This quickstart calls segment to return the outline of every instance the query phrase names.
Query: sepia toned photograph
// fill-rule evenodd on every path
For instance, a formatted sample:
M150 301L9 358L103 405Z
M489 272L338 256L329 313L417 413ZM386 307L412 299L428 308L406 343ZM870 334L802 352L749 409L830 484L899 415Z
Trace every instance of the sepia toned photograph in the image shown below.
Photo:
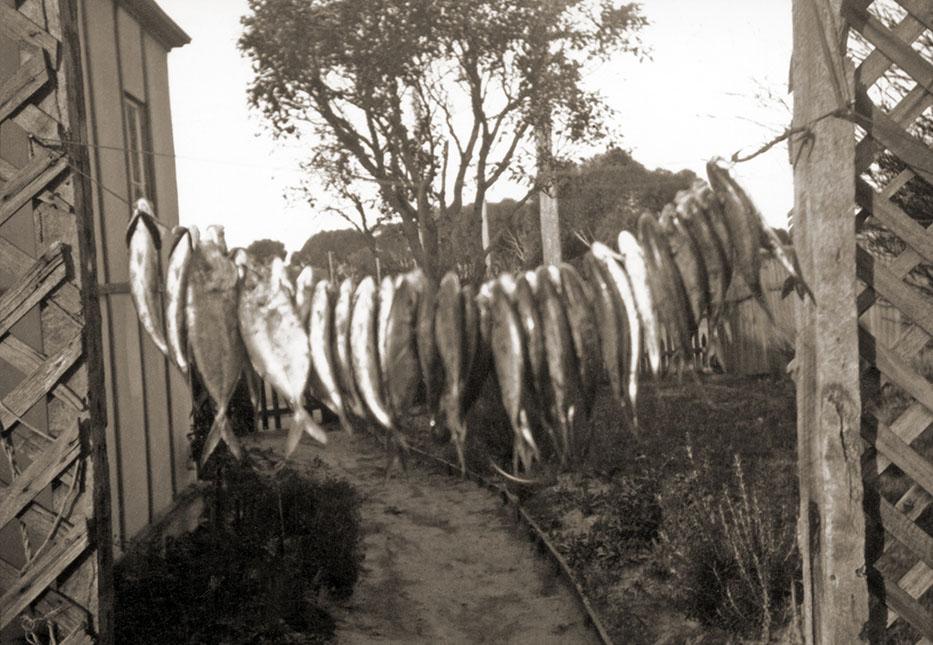
M0 0L0 645L599 644L922 645L933 635L933 0Z

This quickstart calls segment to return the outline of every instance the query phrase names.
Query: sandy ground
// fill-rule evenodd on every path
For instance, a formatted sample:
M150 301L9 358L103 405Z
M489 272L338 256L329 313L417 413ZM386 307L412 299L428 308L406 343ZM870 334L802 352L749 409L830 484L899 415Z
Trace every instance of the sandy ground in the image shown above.
M350 600L332 611L337 621L338 643L599 643L598 639L569 590L548 559L539 555L499 498L471 482L437 472L412 460L406 472L395 472L388 482L385 477L386 455L378 443L370 437L332 432L326 449L303 440L293 459L297 468L310 468L319 457L334 474L351 482L362 497L363 546L365 557L359 582ZM262 445L280 444L284 435L263 433Z

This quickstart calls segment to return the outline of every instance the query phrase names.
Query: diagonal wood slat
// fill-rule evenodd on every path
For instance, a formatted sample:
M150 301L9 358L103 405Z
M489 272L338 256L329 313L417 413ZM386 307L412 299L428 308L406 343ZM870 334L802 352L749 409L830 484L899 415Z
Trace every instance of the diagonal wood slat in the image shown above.
M919 254L925 261L933 263L933 236L929 235L925 229L894 203L878 194L863 180L858 179L856 185L856 200L859 205L871 212L873 216L899 237Z
M49 53L49 57L53 61L57 59L59 41L40 26L15 9L4 4L0 4L0 31L13 41L21 40L29 45L43 49Z
M41 301L67 277L67 270L64 254L64 245L60 242L56 242L36 261L26 275L0 297L0 337L8 333L12 326Z
M58 542L50 549L40 556L37 561L17 580L16 584L0 597L0 629L8 625L41 594L49 587L60 574L89 547L89 538L87 524L80 524L75 526Z
M893 582L888 580L882 580L882 576L876 571L869 575L869 583L875 595L881 599L890 607L896 611L899 615L928 639L933 639L933 616L915 600Z
M57 155L48 154L36 157L9 186L5 187L5 191L0 198L0 224L2 224L20 208L31 200L40 192L46 189L48 185L59 177L68 167L68 160Z
M928 567L933 567L933 539L926 532L879 495L878 500L878 507L881 523L885 530L889 532L900 542L906 546Z
M17 277L22 276L27 269L35 262L34 258L4 238L0 235L0 270ZM80 327L82 319L80 294L76 286L70 282L66 282L51 297L50 302L57 307Z
M871 137L894 154L917 174L929 183L933 184L933 164L931 160L929 148L908 134L892 117L887 115L882 109L873 104L864 92L858 93L855 117L856 122L866 130Z
M856 255L857 273L859 278L868 284L884 298L896 306L915 323L920 326L928 333L933 335L933 304L920 292L912 288L894 275L882 265L876 262L872 256L863 249L857 248Z
M912 17L924 25L925 28L933 31L933 5L925 0L896 0L908 13ZM911 43L913 38L901 38Z
M929 410L933 410L933 386L924 378L919 375L901 358L875 339L868 330L864 328L863 323L859 323L859 351L863 358L872 363L887 377L899 387L915 398Z
M9 334L0 341L0 358L25 375L40 367L47 357L19 339ZM51 390L52 395L78 412L84 412L87 407L84 401L65 384L60 383Z
M892 62L882 51L876 48L872 50L855 71L856 86L870 87L890 69ZM893 34L905 42L912 42L923 33L924 28L922 22L909 15L892 28Z
M41 491L61 474L80 454L79 427L76 422L72 429L58 437L52 446L46 450L6 487L0 490L0 527L4 526L18 515L22 509L32 501Z
M55 589L49 589L34 602L33 608L38 614L48 615L54 613L57 623L63 627L65 631L69 632L86 628L86 610L77 603ZM19 571L0 557L0 589L10 589L16 584L19 578Z
M925 489L928 493L933 494L933 464L920 455L887 426L879 421L875 427L874 432L870 432L863 424L863 437L868 440L872 445L892 463Z
M895 62L917 82L929 92L933 92L933 67L928 63L903 40L878 20L866 11L855 6L851 3L847 3L846 8L847 18L850 25L876 47L889 59Z
M0 121L4 120L22 106L22 104L48 83L50 77L45 55L35 55L25 64L20 66L16 73L0 85Z
M81 358L82 350L82 334L78 334L55 355L46 360L39 369L22 381L2 399L3 406L0 410L0 427L8 429L17 424L17 416L23 416L41 397L45 396L64 374ZM36 451L40 451L46 446L44 442L35 446ZM39 456L35 454L28 454L29 458L34 460Z

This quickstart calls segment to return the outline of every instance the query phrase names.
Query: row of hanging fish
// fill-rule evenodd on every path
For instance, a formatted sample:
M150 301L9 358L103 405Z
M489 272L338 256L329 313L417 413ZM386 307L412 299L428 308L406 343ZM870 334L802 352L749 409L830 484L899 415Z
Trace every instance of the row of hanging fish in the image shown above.
M289 454L305 432L324 444L326 435L304 410L306 394L326 405L349 431L359 422L379 425L401 451L412 416L426 409L434 422L446 426L463 468L465 461L466 417L487 379L494 378L513 433L513 475L527 471L546 454L563 464L574 452L576 426L591 413L598 383L607 375L612 395L635 426L639 363L645 355L653 373L660 369L662 329L685 356L702 319L715 331L733 278L740 275L767 312L759 277L762 252L776 256L788 271L801 296L809 292L791 251L786 250L721 160L707 164L708 183L699 179L657 215L648 212L639 217L636 234L620 232L614 248L595 241L584 257L582 274L570 264L543 267L517 275L501 274L475 290L450 271L435 286L419 269L406 274L333 283L309 266L292 282L278 257L266 266L241 249L228 253L220 227L208 227L203 238L193 229L175 228L165 283L165 331L159 306L158 229L145 202L138 207L129 228L131 292L143 325L157 346L184 372L194 362L218 411L201 459L223 439L237 455L239 450L224 411L242 371L251 367L283 396L295 414L287 445Z

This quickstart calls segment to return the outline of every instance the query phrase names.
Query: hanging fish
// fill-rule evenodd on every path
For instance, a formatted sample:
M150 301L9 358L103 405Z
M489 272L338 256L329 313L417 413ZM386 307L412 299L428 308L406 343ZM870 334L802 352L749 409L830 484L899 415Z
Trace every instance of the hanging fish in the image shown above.
M185 318L186 314L185 309L190 262L193 248L197 246L199 239L199 230L195 227L188 228L177 226L172 229L172 242L166 274L165 294L166 339L172 360L183 374L187 376L189 367Z
M628 364L629 330L618 293L612 285L602 261L597 259L591 248L584 258L595 298L593 310L596 315L596 324L599 330L599 339L603 357L603 365L609 378L609 384L613 396L620 405L624 406L627 399L626 391L625 372Z
M335 345L334 314L335 294L329 281L325 278L316 283L311 297L308 327L308 336L310 352L312 389L316 397L340 419L341 426L350 433L351 429L344 406L344 399L339 383L337 359L335 355Z
M188 340L197 369L216 410L215 418L202 450L201 461L202 467L222 439L237 459L241 457L241 449L227 417L227 408L241 375L245 353L237 324L237 267L228 256L222 226L208 226L196 247L192 250L185 307Z
M389 405L397 419L409 416L415 403L421 381L420 367L418 363L416 325L420 291L423 287L424 274L419 270L400 276L394 290L394 297L389 306L389 314L385 330L385 351L383 365L383 375Z
M394 276L385 275L380 282L377 299L376 337L377 341L377 351L379 366L379 372L383 378L388 379L387 348L388 335L387 331L389 323L392 304L394 298L396 281Z
M813 294L803 278L795 253L786 251L782 242L773 229L766 222L760 210L756 207L748 194L732 176L729 169L732 165L720 158L715 158L707 164L707 173L714 172L722 182L728 184L732 191L743 205L746 215L756 224L762 235L764 248L768 249L794 279L800 296L809 295L813 300Z
M464 285L461 292L461 299L463 304L464 320L465 355L467 359L464 364L463 380L464 390L462 397L462 412L465 416L479 397L481 393L490 369L491 358L488 341L488 329L485 337L482 327L489 322L483 320L484 313L481 307L479 298L474 292L472 285Z
M160 286L159 251L161 240L152 204L143 197L136 201L127 230L126 239L129 250L129 287L131 299L137 311L141 324L158 349L166 356L172 358L163 331L162 308L159 292Z
M691 190L678 193L677 204L677 215L694 238L706 272L708 291L708 308L704 315L711 329L716 325L726 297L731 270L728 265L728 257L704 212L711 196L708 186L700 180L699 184L695 183Z
M334 347L333 355L336 360L338 382L344 402L344 412L352 414L356 419L364 419L367 415L354 379L350 348L350 323L353 299L356 287L354 279L348 276L341 284L334 308L334 333L333 337ZM351 426L344 426L349 431Z
M524 369L525 361L521 328L518 316L511 303L511 296L515 288L510 276L502 275L492 286L490 334L494 365L503 405L506 409L513 432L513 473L518 474L520 465L527 473L539 457L539 451L532 434L526 406Z
M666 235L674 262L674 266L680 275L692 314L690 337L696 334L699 322L706 314L710 300L709 277L697 242L678 215L674 206L670 204L663 209L660 224Z
M439 429L435 421L435 416L438 409L442 387L442 378L440 360L438 353L435 332L436 298L436 285L430 280L426 278L419 302L417 317L417 344L418 356L424 389L426 407L431 418L432 432L438 433Z
M664 234L662 233L654 216L646 212L641 215L638 222L639 239L644 250L648 271L649 284L651 288L653 301L657 306L674 345L686 351L691 337L690 331L695 325L683 282L677 270Z
M562 299L570 328L571 336L577 369L577 377L581 396L582 410L585 416L589 417L592 411L596 393L599 350L597 329L593 309L593 294L575 268L567 263L562 263L559 268L561 274L563 289Z
M538 288L538 277L535 272L529 271L519 276L515 283L513 300L515 309L519 318L525 349L527 353L530 370L529 378L533 388L532 396L538 400L538 406L548 406L547 387L548 370L545 354L545 344L542 319L536 300L536 292Z
M641 361L641 341L642 337L641 318L638 312L638 305L628 276L618 261L619 257L607 246L601 242L593 242L590 251L598 262L615 302L621 302L626 321L625 328L628 343L619 353L619 368L624 375L622 379L626 394L626 399L620 399L620 403L627 400L632 407L633 419L635 412L635 405L638 395L638 368ZM604 316L609 316L607 311Z
M378 304L375 280L371 276L367 276L360 282L355 292L350 321L349 347L353 378L361 398L369 412L369 416L387 430L393 430L394 424L383 397L377 342L377 326Z
M557 413L553 420L560 434L559 458L562 466L570 454L571 445L570 434L575 415L578 395L575 358L569 324L558 289L554 286L552 273L545 269L549 273L546 277L539 275L538 296L537 300L541 314L545 343L545 355L548 372L548 397L552 401L551 408Z
M642 336L651 370L656 375L660 368L661 355L659 322L657 318L657 309L653 301L649 284L649 279L647 266L642 248L633 235L627 231L620 231L617 240L617 246L625 272L629 279L633 298L641 326ZM630 394L634 396L634 388Z
M464 382L465 346L463 312L460 281L456 273L451 271L444 276L438 287L435 318L435 334L437 349L443 372L443 390L441 396L441 404L452 440L456 449L461 470L465 474L465 452L466 426L463 416L462 405Z
M327 442L326 433L313 419L305 408L304 394L311 364L308 334L300 319L292 294L284 263L279 257L274 258L268 267L261 266L245 254L237 258L240 277L240 286L237 310L240 331L251 363L261 378L270 384L285 399L292 411L292 420L286 443L286 458L292 454L305 433L322 444Z
M765 299L760 279L761 261L759 250L761 231L754 214L747 211L740 197L736 192L727 171L715 160L710 160L706 166L707 174L712 188L722 206L722 213L734 247L734 271L742 276L752 295L762 306L768 316L772 315Z
M311 302L316 284L321 278L320 272L315 270L312 266L306 265L301 270L295 280L294 286L295 302L299 317L303 325L307 328L311 311Z

